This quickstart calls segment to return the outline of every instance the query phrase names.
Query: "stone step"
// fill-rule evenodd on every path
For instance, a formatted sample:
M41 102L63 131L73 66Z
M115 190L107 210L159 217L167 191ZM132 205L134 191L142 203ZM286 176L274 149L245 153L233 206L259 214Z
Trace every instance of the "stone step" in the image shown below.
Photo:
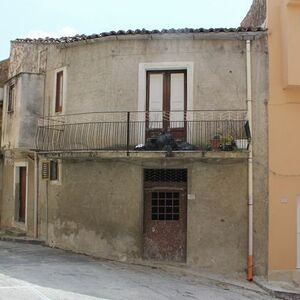
M1 233L3 234L1 235L16 237L22 237L26 236L26 232L25 232L22 230L18 228L5 228L3 229L2 229Z

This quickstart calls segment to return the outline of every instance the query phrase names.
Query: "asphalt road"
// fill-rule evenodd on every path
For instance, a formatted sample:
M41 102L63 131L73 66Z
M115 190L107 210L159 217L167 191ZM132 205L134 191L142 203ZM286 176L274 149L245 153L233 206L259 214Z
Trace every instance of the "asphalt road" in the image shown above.
M157 300L174 299L190 299L217 300L221 299L232 300L254 299L259 300L271 298L262 291L255 290L217 283L213 281L189 275L185 275L150 267L129 265L122 263L94 259L89 257L42 246L0 241L0 299L11 300L20 299L24 300L51 299L81 299L85 300L104 299L110 300L117 299L153 299Z

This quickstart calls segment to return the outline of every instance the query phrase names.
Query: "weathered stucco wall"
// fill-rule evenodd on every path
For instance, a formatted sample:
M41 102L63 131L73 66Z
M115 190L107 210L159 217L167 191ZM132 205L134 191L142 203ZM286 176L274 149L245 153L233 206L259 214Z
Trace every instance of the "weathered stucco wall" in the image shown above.
M4 60L0 61L0 88L3 87L4 83L7 81L8 77L9 61L9 59Z
M2 201L3 185L3 158L1 158L0 161L0 225L1 223L1 215L2 215L1 211Z
M49 45L45 45L36 43L34 44L13 42L11 44L10 59L9 72L8 77L11 78L21 73L40 73L43 69L46 62L46 57L45 52L47 52L47 49L52 47Z
M2 122L3 106L4 90L3 88L4 84L8 78L9 59L4 60L0 61L0 135L2 135ZM1 207L2 199L2 186L3 164L3 160L1 156L0 158L0 205ZM0 223L1 221L1 208L0 210ZM1 145L1 140L0 142L0 147Z
M189 168L190 174L189 193L195 194L195 200L189 200L188 205L188 263L192 266L201 266L202 268L232 272L236 271L241 272L246 268L247 244L247 169L246 162L236 162L216 161L208 163L195 163Z
M34 148L35 142L34 138L36 133L38 119L42 114L42 104L44 96L44 75L28 74L22 74L22 88L21 95L22 103L21 107L22 113L20 120L19 144L19 148L23 148L30 149Z
M44 75L24 73L13 79L16 89L14 105L14 111L10 113L7 112L8 102L8 97L5 97L3 107L4 107L3 120L2 147L6 149L15 149L17 148L30 149L34 148L35 139L34 141L37 125L38 117L42 115L42 108L44 93ZM6 85L6 89L8 89L8 85Z
M142 201L143 189L142 175L140 167L134 164L111 162L102 163L89 161L85 162L67 161L62 164L62 184L58 185L43 181L40 186L41 205L40 207L43 237L46 235L45 230L45 196L48 197L48 241L50 245L57 246L101 257L120 259L141 257L141 245L142 215L143 205ZM44 192L48 184L48 195Z
M241 26L246 27L258 27L263 25L266 20L266 11L267 9L266 0L253 0L253 2L247 14L241 23Z
M253 125L253 131L252 135L253 143L253 177L254 195L253 193L254 205L253 210L256 221L254 223L254 273L267 274L268 258L268 170L268 101L269 97L268 90L268 58L267 39L265 39L260 41L260 47L256 43L252 44L252 54L251 58L252 74Z
M244 161L191 162L187 163L183 161L175 163L171 160L143 162L136 160L131 160L127 162L99 161L63 161L62 170L62 185L54 185L42 181L40 187L40 209L41 219L45 220L46 185L48 184L48 244L96 256L121 260L142 259L143 231L143 168L172 167L188 168L188 194L195 194L195 199L188 200L187 259L187 263L192 266L204 267L211 270L236 271L242 272L246 266L247 246L247 167ZM42 236L46 236L46 224L42 223Z
M51 101L46 107L50 108L50 114L53 114L54 104L54 69L66 66L67 74L67 95L65 101L64 113L86 112L91 111L138 110L138 100L139 64L154 62L193 62L193 109L246 109L246 102L245 41L240 40L208 39L192 39L188 36L181 35L152 39L147 38L133 39L123 39L107 38L92 44L73 46L54 51L48 51L48 59L46 91L46 101ZM253 42L256 50L254 55L262 55L264 51L264 43L258 40Z

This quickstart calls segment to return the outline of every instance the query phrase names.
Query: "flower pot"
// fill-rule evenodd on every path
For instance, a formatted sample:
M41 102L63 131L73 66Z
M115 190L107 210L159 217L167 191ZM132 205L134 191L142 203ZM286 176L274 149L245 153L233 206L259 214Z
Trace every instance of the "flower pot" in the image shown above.
M221 140L219 139L212 139L211 141L211 145L213 150L220 150L221 142Z
M235 142L237 149L242 150L246 150L248 147L248 140L246 139L236 139Z

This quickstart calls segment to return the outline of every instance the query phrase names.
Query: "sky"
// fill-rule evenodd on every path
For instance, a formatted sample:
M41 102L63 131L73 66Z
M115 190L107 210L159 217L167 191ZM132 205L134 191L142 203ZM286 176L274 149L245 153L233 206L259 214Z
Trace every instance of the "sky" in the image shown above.
M10 49L10 41L19 38L29 37L33 38L70 36L78 34L90 34L113 30L142 29L185 28L238 27L252 4L252 0L137 0L21 0L7 1L1 0L0 32L0 60L8 58Z

